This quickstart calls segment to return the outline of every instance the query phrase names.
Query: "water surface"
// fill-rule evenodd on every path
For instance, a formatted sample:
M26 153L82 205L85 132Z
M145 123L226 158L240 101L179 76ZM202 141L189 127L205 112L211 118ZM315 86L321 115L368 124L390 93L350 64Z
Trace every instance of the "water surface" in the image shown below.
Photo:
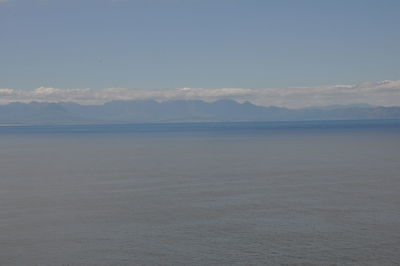
M291 265L398 265L400 261L400 121L358 121L247 123L220 123L116 125L110 126L62 126L0 127L0 265Z

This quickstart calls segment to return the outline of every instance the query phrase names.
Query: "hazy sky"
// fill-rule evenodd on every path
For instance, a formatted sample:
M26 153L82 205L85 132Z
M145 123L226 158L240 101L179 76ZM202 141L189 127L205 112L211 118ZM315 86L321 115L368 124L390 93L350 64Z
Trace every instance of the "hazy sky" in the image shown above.
M266 0L0 0L0 88L19 90L33 90L40 87L49 87L61 89L93 89L118 88L141 89L208 88L242 88L249 89L330 86L341 84L353 86L366 81L400 80L400 1L396 0L335 0L331 1L283 0L270 1Z

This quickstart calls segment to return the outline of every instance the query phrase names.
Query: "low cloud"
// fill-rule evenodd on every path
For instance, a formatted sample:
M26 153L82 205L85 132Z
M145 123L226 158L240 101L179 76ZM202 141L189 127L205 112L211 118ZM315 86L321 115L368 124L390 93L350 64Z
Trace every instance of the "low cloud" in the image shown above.
M387 106L400 105L400 80L395 81L366 82L355 85L316 86L310 87L272 88L255 89L245 88L184 88L151 90L118 88L108 88L99 90L87 88L81 89L62 89L45 87L41 87L34 90L17 90L9 88L0 88L0 104L6 104L12 102L30 102L34 101L43 102L76 102L82 104L101 104L109 101L118 100L154 100L158 101L177 100L196 100L213 101L221 99L232 99L240 102L249 101L256 104L266 106L281 106L293 108L297 108L313 106L323 106L337 104L343 104L366 103L374 105Z

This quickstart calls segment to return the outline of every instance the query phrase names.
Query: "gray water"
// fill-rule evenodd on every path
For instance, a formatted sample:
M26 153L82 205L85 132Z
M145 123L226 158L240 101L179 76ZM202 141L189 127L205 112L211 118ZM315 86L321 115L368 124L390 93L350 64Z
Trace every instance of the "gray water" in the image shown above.
M349 122L198 124L107 126L0 127L0 265L400 265L400 121L371 122Z

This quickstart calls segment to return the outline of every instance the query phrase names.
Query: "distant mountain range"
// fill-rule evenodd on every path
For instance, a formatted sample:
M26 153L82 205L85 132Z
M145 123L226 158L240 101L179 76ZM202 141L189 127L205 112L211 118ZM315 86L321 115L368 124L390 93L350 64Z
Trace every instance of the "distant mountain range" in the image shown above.
M64 124L107 124L130 123L165 122L222 122L245 121L289 121L312 120L344 120L367 119L400 119L400 107L378 107L365 104L349 105L339 105L324 107L318 107L298 109L291 109L279 107L268 107L258 106L248 102L241 103L231 100L221 100L214 102L208 102L193 100L183 100L160 102L149 100L143 101L114 101L99 105L83 105L68 102L60 103L41 103L37 102L27 103L12 103L0 106L0 125L41 125Z

